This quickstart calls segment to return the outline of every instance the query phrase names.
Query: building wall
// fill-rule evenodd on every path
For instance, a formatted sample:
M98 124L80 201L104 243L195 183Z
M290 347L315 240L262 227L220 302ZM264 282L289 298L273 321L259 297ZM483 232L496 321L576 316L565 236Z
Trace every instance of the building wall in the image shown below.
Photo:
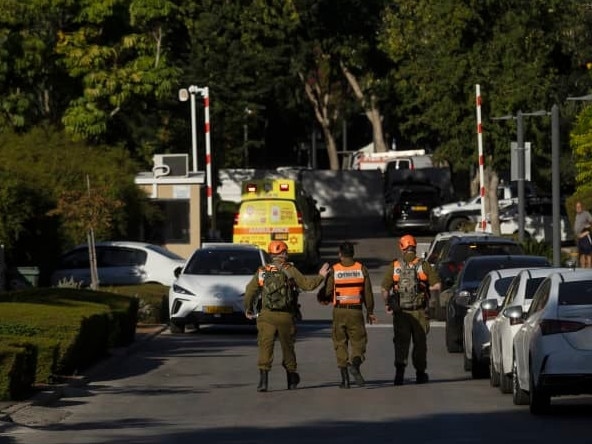
M161 184L140 184L139 187L152 199L189 199L190 213L189 217L190 243L188 244L169 243L162 245L171 251L187 259L193 252L193 251L201 246L202 231L200 214L202 210L200 197L202 185L182 183L177 184L173 183Z

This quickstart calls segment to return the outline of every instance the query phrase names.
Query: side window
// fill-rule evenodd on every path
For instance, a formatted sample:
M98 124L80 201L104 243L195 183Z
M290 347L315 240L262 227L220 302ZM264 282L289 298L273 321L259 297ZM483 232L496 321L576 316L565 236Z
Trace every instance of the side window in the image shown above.
M398 169L410 169L410 161L408 160L404 160L402 159L397 162L399 162Z
M86 269L90 267L89 254L88 249L83 248L73 251L61 258L58 269L80 269L84 268Z
M533 301L528 312L527 317L543 309L548 301L551 283L551 280L546 280L541 283L536 292L533 298Z
M101 252L97 251L98 261L98 267L111 267L134 266L140 266L145 264L147 256L147 253L141 250L122 248L104 248Z

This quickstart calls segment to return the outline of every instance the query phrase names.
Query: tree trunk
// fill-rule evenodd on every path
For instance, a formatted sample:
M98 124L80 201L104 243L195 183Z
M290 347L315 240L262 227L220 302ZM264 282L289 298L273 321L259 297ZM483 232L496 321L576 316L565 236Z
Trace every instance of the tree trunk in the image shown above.
M356 98L362 108L372 127L374 148L375 152L387 152L387 146L384 140L382 125L382 117L376 103L376 97L371 94L369 98L363 92L357 79L348 69L343 62L340 62L340 67Z
M304 86L306 95L313 107L315 118L321 127L325 140L329 162L329 166L331 170L335 171L339 170L339 162L337 152L337 146L331 130L331 119L329 116L329 111L328 104L330 103L331 97L328 92L323 92L317 83L309 82L303 74L299 72L299 76Z

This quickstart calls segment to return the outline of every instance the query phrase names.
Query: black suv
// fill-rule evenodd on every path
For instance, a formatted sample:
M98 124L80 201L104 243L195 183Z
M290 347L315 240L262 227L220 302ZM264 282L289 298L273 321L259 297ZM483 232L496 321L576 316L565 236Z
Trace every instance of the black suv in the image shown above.
M466 260L470 257L474 256L491 255L507 255L524 254L524 250L520 244L509 238L499 236L481 235L474 236L459 236L451 238L444 246L436 260L435 267L439 275L441 283L441 291L432 293L433 301L429 304L433 309L433 315L435 319L441 321L445 320L445 313L446 305L451 296L450 288L453 286L459 273L462 269Z
M468 308L475 300L476 292L481 282L488 272L500 269L546 267L551 266L549 260L543 256L516 254L518 255L507 254L502 255L474 256L467 259L462 270L459 274L456 283L449 289L450 297L446 306L446 329L445 333L447 350L452 353L463 351L463 339L464 319Z
M427 184L413 183L401 184L392 188L385 193L384 216L386 226L393 234L404 230L429 230L431 209L436 206L441 202L440 192L439 188Z

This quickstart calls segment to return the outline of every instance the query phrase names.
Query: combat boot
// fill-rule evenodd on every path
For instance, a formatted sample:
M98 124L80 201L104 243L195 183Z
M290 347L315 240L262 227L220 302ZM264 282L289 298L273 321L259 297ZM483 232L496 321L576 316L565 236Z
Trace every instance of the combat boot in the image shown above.
M341 379L341 383L339 387L342 388L349 389L350 387L350 382L349 375L347 367L340 367Z
M403 366L399 365L395 367L396 369L394 380L394 385L397 386L403 385L404 381L404 375L405 367Z
M429 382L429 378L428 374L424 371L417 371L416 374L416 383L419 384L424 384L428 382Z
M260 376L259 383L257 387L257 391L260 392L267 392L268 388L268 371L264 370L260 370Z
M360 368L362 361L360 357L354 357L352 361L352 363L349 367L349 371L354 378L355 382L359 387L364 386L365 382L365 381L360 371Z
M300 381L300 377L298 373L296 372L291 372L287 371L287 380L288 390L292 390L296 389Z

